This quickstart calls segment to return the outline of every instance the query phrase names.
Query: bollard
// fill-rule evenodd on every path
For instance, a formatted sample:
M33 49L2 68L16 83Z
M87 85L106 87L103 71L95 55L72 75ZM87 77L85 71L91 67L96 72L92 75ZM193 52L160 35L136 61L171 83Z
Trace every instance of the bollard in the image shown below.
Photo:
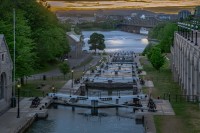
M199 45L197 43L197 32L196 30L195 37L195 45Z
M75 107L73 105L72 107L72 112L76 111L75 110Z
M91 115L96 116L98 115L98 100L91 100Z
M192 31L191 38L191 43L193 43L193 30L190 31Z
M43 80L46 80L46 75L43 75Z

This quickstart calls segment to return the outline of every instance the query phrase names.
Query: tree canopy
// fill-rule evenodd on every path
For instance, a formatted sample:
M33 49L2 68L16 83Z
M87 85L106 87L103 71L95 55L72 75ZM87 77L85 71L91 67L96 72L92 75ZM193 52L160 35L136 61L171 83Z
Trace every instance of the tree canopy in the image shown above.
M91 50L95 50L95 54L96 53L96 49L103 50L104 50L106 46L105 45L104 40L105 42L104 35L103 34L93 33L90 37L89 41L88 39L88 44L91 44L90 49Z
M59 68L62 73L63 73L65 79L66 74L70 72L70 68L68 64L66 62L62 62L64 63L59 64Z
M162 53L165 52L163 53L168 53L170 52L170 48L172 44L173 46L174 33L177 29L177 24L172 22L167 22L169 23L162 23L158 25L150 31L149 36L149 38L153 38L159 40L160 50L161 48Z
M16 4L11 0L5 0L1 1L0 8L1 12L0 13L0 34L4 34L9 48L12 59L13 59L14 48L13 31L13 8L15 8L16 14L16 50L16 78L22 77L24 76L28 76L34 72L38 68L39 68L45 64L49 63L55 60L64 54L68 53L70 49L67 41L65 31L67 28L57 21L56 15L51 12L45 7L38 3L34 0L16 0Z
M157 47L153 47L148 54L148 58L152 65L156 70L160 70L160 68L164 65L165 61L165 57L162 55L161 50L161 49Z

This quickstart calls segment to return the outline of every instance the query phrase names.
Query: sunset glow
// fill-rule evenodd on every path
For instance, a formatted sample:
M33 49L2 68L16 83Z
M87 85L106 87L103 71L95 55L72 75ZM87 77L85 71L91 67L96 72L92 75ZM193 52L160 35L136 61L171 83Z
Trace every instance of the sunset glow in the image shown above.
M120 0L118 1L73 1L75 2L69 1L46 1L51 5L51 9L52 11L61 10L83 10L102 9L126 9L124 8L128 9L132 8L137 9L149 8L156 7L193 7L199 5L200 5L200 0L179 0L175 1L165 0L144 0L138 1L134 0L126 1Z

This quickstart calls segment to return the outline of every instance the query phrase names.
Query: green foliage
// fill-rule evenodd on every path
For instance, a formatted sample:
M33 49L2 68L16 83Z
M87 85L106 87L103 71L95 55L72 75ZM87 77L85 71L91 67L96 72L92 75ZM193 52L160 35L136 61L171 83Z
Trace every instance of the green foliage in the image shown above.
M149 51L148 57L152 65L156 70L160 70L160 68L164 65L165 61L165 57L162 55L161 50L157 47L153 47L150 52Z
M69 65L65 62L64 62L60 64L59 67L60 70L63 74L65 78L65 76L68 72L69 74L70 69Z
M167 23L161 23L159 24L151 30L150 31L148 35L149 38L158 39L158 41L161 37L162 39L162 31L166 24Z
M35 46L34 46L35 44L33 40L30 36L31 34L31 30L27 23L27 22L24 16L24 12L19 10L17 13L16 20L17 24L16 22L16 69L17 73L16 75L17 77L21 77L30 75L33 71L35 62L37 58L36 57L36 53L34 52Z
M176 23L168 22L170 23L162 23L157 26L151 30L149 34L149 38L154 38L160 41L160 43L159 43L162 53L165 52L165 53L169 53L170 52L170 48L172 44L173 46L174 33L177 29L177 27Z
M104 37L104 35L96 33L93 33L90 37L89 41L88 39L88 44L91 44L90 49L91 50L95 50L95 54L96 53L96 49L103 50L105 49L105 45L104 40L105 42Z
M36 50L37 55L39 58L38 62L40 63L38 64L42 64L55 60L55 57L59 57L64 54L68 52L69 52L69 48L68 43L66 39L66 35L63 27L58 21L55 15L51 12L50 12L45 8L41 5L32 0L30 0L28 5L27 3L21 4L21 8L26 11L26 18L30 21L28 21L30 26L32 30L32 37L35 41L37 45ZM27 0L23 0L24 2Z
M81 33L81 31L78 26L75 26L74 28L74 32L78 35L82 34Z
M15 63L16 71L16 78L22 77L24 76L28 76L32 73L34 69L34 65L37 58L36 57L36 53L34 52L35 46L34 47L35 44L33 39L31 39L31 29L27 22L26 18L24 16L25 12L22 10L18 9L16 12L16 42L15 46L16 54L16 65ZM4 17L0 19L0 29L1 33L0 34L4 34L6 38L6 41L8 45L12 59L13 57L14 50L13 31L13 14L12 10L8 10L11 12L5 15L4 13ZM7 5L5 4L4 6L9 6L9 4L7 1Z
M0 15L0 34L4 34L13 60L14 47L13 34L13 7L15 7L16 13L16 70L16 74L17 78L30 75L38 68L43 65L53 61L64 54L69 52L69 46L67 41L65 31L69 27L60 23L59 23L55 15L46 8L38 3L34 0L18 0L14 4L12 0L1 1L0 10L1 10Z
M148 56L148 52L152 49L150 48L154 47L155 44L149 43L145 48L142 54L143 56L147 54Z

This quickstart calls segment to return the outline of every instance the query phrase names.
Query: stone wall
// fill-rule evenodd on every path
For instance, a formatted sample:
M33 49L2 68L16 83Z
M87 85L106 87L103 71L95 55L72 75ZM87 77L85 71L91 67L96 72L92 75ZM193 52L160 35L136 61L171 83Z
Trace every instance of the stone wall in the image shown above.
M171 55L172 53L171 60L171 66L173 74L174 80L178 82L182 89L184 95L194 95L199 96L200 92L200 46L200 32L193 30L194 31L189 31L186 33L181 31L175 32L174 37L174 43L172 47L171 48Z
M0 112L1 112L10 106L11 102L12 92L12 63L8 48L8 47L5 40L4 35L1 35L0 33Z

